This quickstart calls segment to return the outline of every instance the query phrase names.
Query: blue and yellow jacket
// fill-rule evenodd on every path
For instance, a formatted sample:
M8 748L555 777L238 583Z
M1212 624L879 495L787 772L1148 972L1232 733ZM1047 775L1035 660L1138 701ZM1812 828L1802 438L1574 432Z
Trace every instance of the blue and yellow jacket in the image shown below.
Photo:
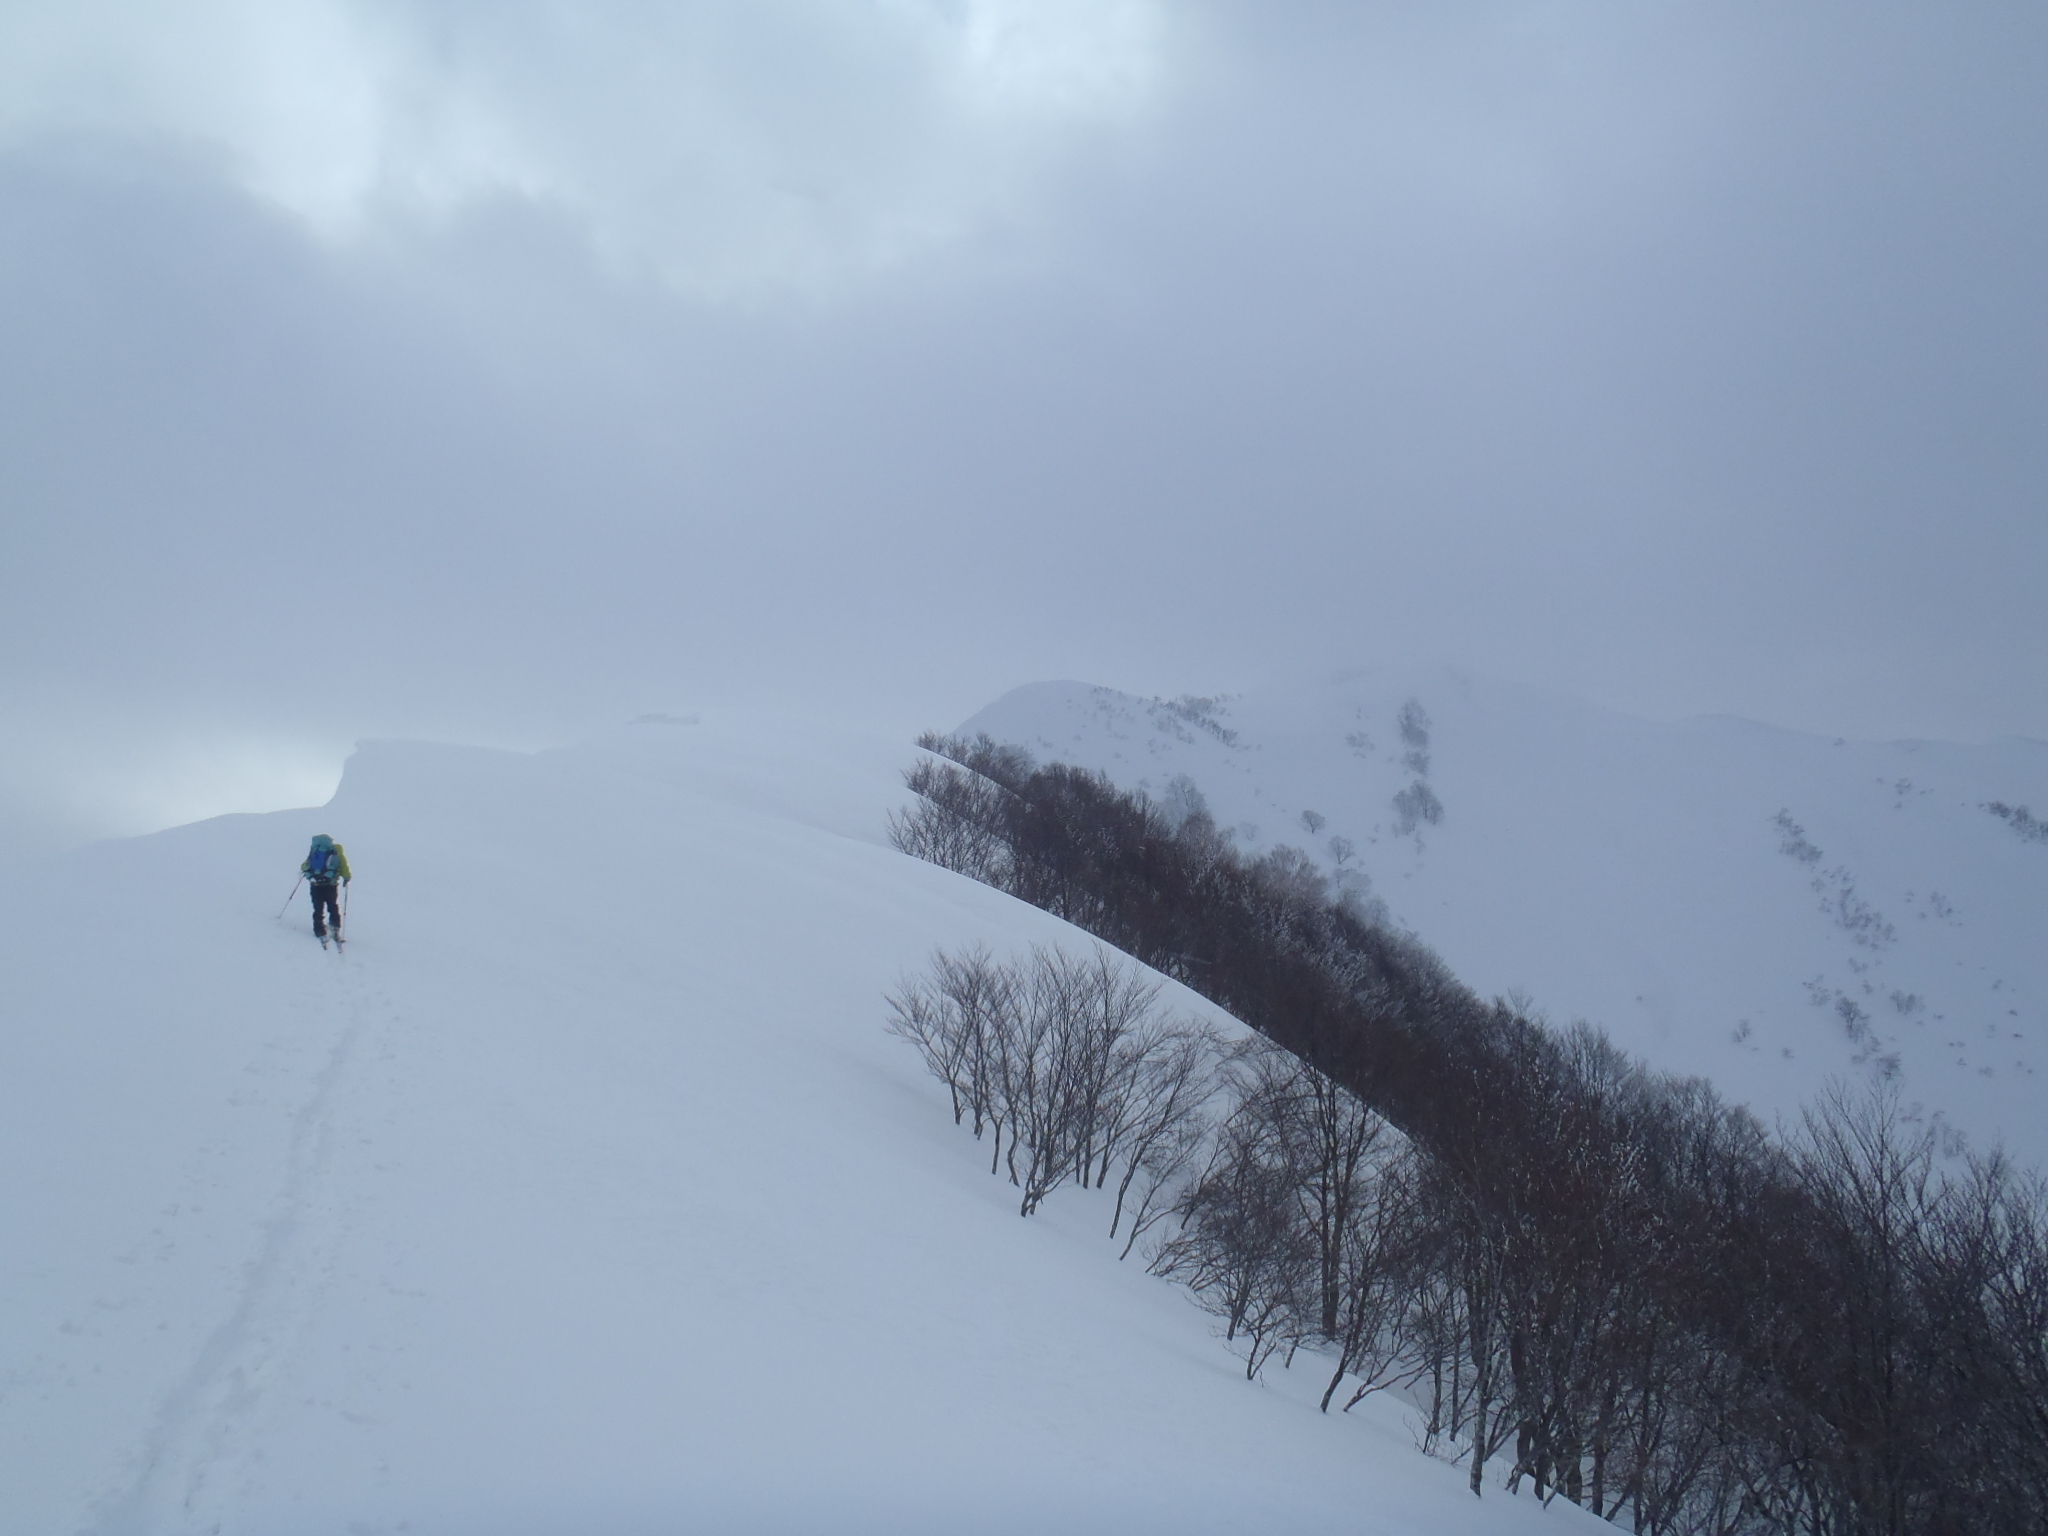
M336 842L330 842L330 846L335 856L335 866L331 875L323 874L315 879L329 879L338 877L342 884L348 884L352 877L351 870L342 846ZM310 850L307 859L301 863L300 874L312 876L312 854Z

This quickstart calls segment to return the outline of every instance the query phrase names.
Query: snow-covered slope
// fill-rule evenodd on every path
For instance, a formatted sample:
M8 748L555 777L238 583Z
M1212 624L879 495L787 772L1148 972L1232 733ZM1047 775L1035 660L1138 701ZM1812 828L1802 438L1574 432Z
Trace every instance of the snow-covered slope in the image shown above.
M984 939L1001 949L1076 936L1039 912L884 847L879 830L908 748L744 721L642 726L579 750L533 756L390 743L363 749L327 809L215 820L11 875L0 905L0 1528L27 1533L548 1533L1271 1530L1498 1533L1582 1528L1577 1510L1463 1492L1460 1472L1419 1455L1393 1403L1320 1417L1313 1369L1253 1386L1183 1293L1114 1258L1099 1200L1069 1190L1024 1222L908 1048L883 1033L882 991L937 945ZM356 868L347 955L325 954L308 935L304 896L283 923L272 917L312 831L342 839Z
M1765 1116L1791 1115L1831 1077L1891 1076L1905 1100L1986 1146L1996 1139L2037 1168L2048 1163L2048 843L2015 810L2048 811L2048 743L2017 739L1981 746L1833 741L1722 717L1656 725L1565 699L1440 673L1420 678L1360 671L1316 685L1221 700L1150 700L1070 682L1018 688L964 724L1050 758L1091 766L1170 804L1189 804L1190 786L1249 850L1291 843L1362 884L1486 995L1525 992L1554 1019L1588 1018L1659 1067L1706 1076Z

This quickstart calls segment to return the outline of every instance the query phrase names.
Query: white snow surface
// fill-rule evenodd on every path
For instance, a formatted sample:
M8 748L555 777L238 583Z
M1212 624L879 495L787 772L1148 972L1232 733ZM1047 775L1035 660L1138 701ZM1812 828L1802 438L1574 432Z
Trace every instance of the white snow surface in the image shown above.
M1986 808L2028 806L2048 820L2048 743L2018 738L1986 744L1839 741L1722 717L1653 724L1572 699L1460 675L1368 670L1226 698L1161 701L1067 681L1015 689L961 727L1104 773L1165 803L1186 804L1183 777L1248 853L1296 845L1385 907L1483 995L1525 996L1556 1023L1586 1018L1656 1068L1705 1077L1770 1123L1793 1124L1829 1081L1891 1080L1907 1110L1981 1151L1998 1144L2035 1169L2048 1166L2048 846ZM1394 800L1422 779L1442 811L1404 831ZM1429 722L1423 748L1404 738L1398 719L1412 699ZM1331 849L1338 836L1356 849L1340 862Z
M8 1532L650 1536L686 1532L1514 1532L1583 1529L1581 1512L1497 1491L1475 1501L1458 1470L1420 1454L1400 1404L1377 1397L1347 1416L1314 1411L1322 1372L1309 1360L1254 1385L1185 1293L1114 1257L1103 1198L1067 1190L1026 1221L909 1047L885 1034L883 992L938 945L1086 942L1045 914L887 848L882 828L909 745L737 716L637 727L575 750L533 755L390 742L363 746L325 809L217 819L9 873L0 901L0 1528ZM314 831L343 841L356 871L346 955L314 944L303 893L283 921L273 916Z

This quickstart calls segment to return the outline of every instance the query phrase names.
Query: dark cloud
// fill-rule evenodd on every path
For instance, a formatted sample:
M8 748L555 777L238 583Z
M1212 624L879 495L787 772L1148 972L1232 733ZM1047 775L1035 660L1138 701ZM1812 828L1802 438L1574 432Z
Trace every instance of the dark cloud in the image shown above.
M2039 586L2048 555L2043 446L2048 20L2023 7L1652 5L1053 7L1018 35L1019 6L837 8L599 5L572 47L542 11L295 6L289 58L324 57L326 97L203 111L166 86L194 56L231 105L239 74L199 45L137 36L108 95L4 79L0 139L0 687L15 828L147 820L265 780L302 784L358 734L397 732L536 742L640 710L743 697L847 703L941 725L1021 679L1073 674L1143 689L1205 688L1384 656L1448 659L1657 712L1728 709L1832 731L2048 734Z

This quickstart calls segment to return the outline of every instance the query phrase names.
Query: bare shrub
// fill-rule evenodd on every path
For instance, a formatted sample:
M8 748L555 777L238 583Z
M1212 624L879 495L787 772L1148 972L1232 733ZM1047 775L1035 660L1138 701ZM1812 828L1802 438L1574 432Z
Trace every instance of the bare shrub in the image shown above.
M1202 1110L1212 1095L1219 1039L1208 1025L1167 1017L1158 1005L1159 984L1115 951L1097 945L1085 956L1040 947L1022 962L998 962L980 946L958 955L936 952L926 976L907 978L889 998L891 1031L917 1046L929 1070L948 1086L956 1124L970 1119L976 1137L992 1131L991 1171L1005 1170L1021 1192L1020 1213L1030 1215L1053 1190L1069 1180L1095 1189L1119 1180L1109 1235L1116 1236L1135 1188L1129 1246L1164 1213L1160 1193L1176 1185L1202 1143Z

